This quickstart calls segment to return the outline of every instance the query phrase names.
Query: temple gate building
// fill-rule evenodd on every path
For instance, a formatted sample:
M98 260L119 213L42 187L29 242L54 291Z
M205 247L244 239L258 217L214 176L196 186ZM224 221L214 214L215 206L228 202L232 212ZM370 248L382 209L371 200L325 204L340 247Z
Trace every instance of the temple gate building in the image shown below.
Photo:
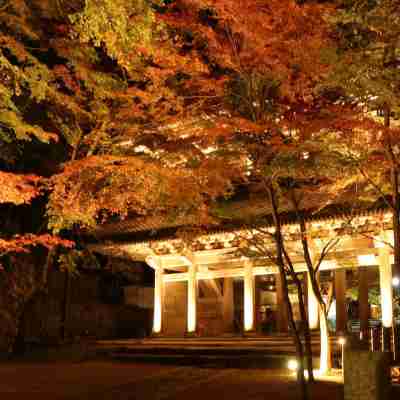
M260 227L243 226L238 228L220 229L200 234L189 241L179 238L163 237L153 238L149 235L145 238L121 241L107 240L92 246L92 250L105 254L145 262L154 270L154 299L153 334L165 336L216 336L230 334L267 334L288 332L288 319L283 294L283 286L277 268L267 256L246 256L241 246L243 240L251 238ZM334 290L330 316L332 320L331 330L339 334L356 328L364 333L371 323L380 324L386 328L392 328L394 319L392 278L393 250L393 234L391 226L391 214L383 209L353 216L349 225L349 216L339 216L323 219L311 219L307 221L310 245L314 258L318 256L326 242L332 239L339 239L337 243L320 264L320 285L333 283ZM318 328L318 305L309 283L307 268L304 261L297 224L287 222L284 226L284 234L296 272L301 279L305 291L310 328ZM145 222L111 224L103 228L102 237L114 232L135 234L162 226L162 221L150 218ZM274 242L266 240L265 246L274 252ZM368 300L372 292L376 294L375 305ZM263 229L273 233L273 227L264 226ZM296 300L292 295L294 308L296 316Z

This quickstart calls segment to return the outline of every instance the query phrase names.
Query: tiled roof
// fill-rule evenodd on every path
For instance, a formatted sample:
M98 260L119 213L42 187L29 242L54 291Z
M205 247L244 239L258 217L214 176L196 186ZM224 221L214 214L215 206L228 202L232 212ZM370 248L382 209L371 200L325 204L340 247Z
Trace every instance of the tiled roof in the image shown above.
M178 216L173 218L167 215L154 215L146 217L134 218L129 218L117 222L101 225L89 233L100 239L113 239L119 236L132 236L133 239L144 240L148 237L154 239L158 237L173 236L174 232L179 228L200 225L201 221L198 215L190 215ZM225 204L223 209L216 209L215 212L217 216L216 223L208 226L206 230L212 232L218 232L234 230L239 227L259 225L269 226L272 223L270 215L271 211L269 204L264 199L258 198L252 198L244 200L238 201ZM319 220L346 219L356 215L358 216L374 214L385 211L386 207L381 204L369 205L369 206L358 203L357 208L353 204L347 202L340 205L332 205L326 208L322 211L310 208L305 214L306 219L315 221ZM283 223L288 224L295 222L295 214L289 210L283 214ZM316 204L320 204L321 200L318 195L314 195L310 194L307 204L310 207Z

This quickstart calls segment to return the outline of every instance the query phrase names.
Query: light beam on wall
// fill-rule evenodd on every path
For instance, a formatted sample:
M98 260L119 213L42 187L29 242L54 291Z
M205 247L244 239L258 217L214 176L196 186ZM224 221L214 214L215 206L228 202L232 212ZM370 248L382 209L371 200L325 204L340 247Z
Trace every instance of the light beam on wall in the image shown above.
M244 330L248 332L254 329L254 278L251 264L246 263L244 267Z
M154 299L154 303L153 326L153 333L157 334L161 332L162 326L162 307L163 287L164 283L163 282L163 272L161 268L157 268L155 271L155 278Z
M308 311L309 325L310 329L317 329L318 327L319 315L319 306L318 301L313 291L311 282L310 275L311 274L307 273L308 282L307 283L307 288L308 296L307 294Z
M390 260L390 254L388 250L384 248L379 249L379 253L378 257L379 261L379 275L380 283L381 303L382 325L388 328L392 327L393 315L393 303L392 280L392 268Z
M196 311L197 301L197 279L196 277L197 269L196 265L193 264L189 266L188 293L187 316L187 329L188 333L196 333L196 322L197 318L196 317L197 309Z
M364 266L376 265L377 263L375 255L371 254L365 254L363 255L358 255L357 257L359 265Z

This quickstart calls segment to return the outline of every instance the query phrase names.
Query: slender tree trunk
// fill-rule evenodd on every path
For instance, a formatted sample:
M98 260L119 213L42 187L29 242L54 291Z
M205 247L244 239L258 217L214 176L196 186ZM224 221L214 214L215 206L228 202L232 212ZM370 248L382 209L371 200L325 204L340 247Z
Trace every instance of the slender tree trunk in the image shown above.
M303 400L307 400L309 397L309 392L307 383L305 378L304 369L304 350L299 331L294 319L293 309L290 300L288 290L288 285L286 275L284 271L283 264L281 269L280 267L280 273L284 286L284 295L287 306L287 310L289 319L289 323L292 331L294 335L294 340L296 348L296 352L298 356L299 367L297 371L297 379L301 386L302 396Z
M309 275L313 292L317 299L319 304L320 328L320 371L325 374L331 367L331 348L329 338L329 334L327 314L327 309L323 299L317 279L317 270L319 266L318 264L314 270L313 261L311 257L307 236L306 224L303 216L300 212L298 203L293 192L292 190L291 195L292 202L297 214L301 235L301 240L303 249L304 257Z
M332 367L331 360L331 347L329 338L329 334L327 313L325 305L319 305L320 327L320 369L321 373L325 373L329 371Z
M307 367L308 375L309 382L314 382L313 367L312 355L311 336L309 327L307 314L304 300L303 291L300 280L296 278L296 282L298 297L299 307L301 316L303 332L305 344L305 354L307 363Z
M394 275L400 278L400 220L399 222L400 214L400 204L399 181L399 172L398 161L392 147L391 136L388 139L388 147L389 155L391 158L391 169L390 174L392 190L392 217L393 235L394 241L393 245L394 251ZM394 332L394 349L393 349L395 357L398 358L400 350L399 341L398 337L400 333L395 325L394 321L392 321ZM390 129L390 109L387 105L385 109L385 119L384 124L386 128ZM384 336L389 333L384 332Z
M394 195L393 198L393 210L392 219L394 239L394 275L400 278L400 225L399 221L400 215L400 206L399 183L399 172L396 167L392 167L391 176L392 174L392 183ZM393 350L395 359L399 361L400 348L399 341L400 330L398 330L394 318L391 324L393 324L394 344L394 348ZM385 331L384 335L390 336Z
M399 181L399 172L398 161L394 153L391 139L390 135L387 139L387 146L391 163L391 167L390 174L392 190L392 206L393 208L392 219L394 238L394 270L396 275L400 276L400 224L399 220L400 216L400 204ZM390 107L386 105L384 112L384 122L385 128L390 129Z
M275 227L275 243L277 252L276 261L279 271L283 286L283 292L287 308L290 326L293 333L297 356L298 356L299 367L297 373L297 379L300 385L303 400L308 400L309 396L309 392L307 382L304 375L304 353L303 346L300 335L295 323L293 311L289 296L288 285L285 268L284 257L285 249L282 234L282 229L280 220L273 186L270 183L268 190L272 207L272 211ZM295 275L293 279L296 279Z
M61 308L61 320L60 333L60 337L63 342L66 340L67 332L68 314L69 308L70 286L70 281L71 279L69 271L65 271L64 274L64 289Z
M28 303L26 303L22 305L22 311L21 311L16 319L16 335L13 342L12 347L12 351L11 351L13 356L22 355L25 351L25 327L24 327L27 304Z
M400 225L399 221L400 213L400 205L399 182L399 172L397 167L393 166L391 170L391 177L393 192L393 211L392 218L394 238L394 269L395 275L400 276Z

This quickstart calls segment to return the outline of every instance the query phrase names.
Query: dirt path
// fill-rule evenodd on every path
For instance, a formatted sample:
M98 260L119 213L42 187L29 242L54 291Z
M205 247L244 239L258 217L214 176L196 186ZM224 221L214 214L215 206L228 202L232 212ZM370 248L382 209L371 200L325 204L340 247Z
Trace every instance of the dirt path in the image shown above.
M294 400L299 398L296 383L284 371L252 369L230 369L162 366L155 364L145 364L93 361L81 363L16 363L0 364L0 399L5 400L27 399L32 400L160 400L259 400L263 399L280 400ZM312 387L312 400L341 400L343 396L342 384L319 382Z

